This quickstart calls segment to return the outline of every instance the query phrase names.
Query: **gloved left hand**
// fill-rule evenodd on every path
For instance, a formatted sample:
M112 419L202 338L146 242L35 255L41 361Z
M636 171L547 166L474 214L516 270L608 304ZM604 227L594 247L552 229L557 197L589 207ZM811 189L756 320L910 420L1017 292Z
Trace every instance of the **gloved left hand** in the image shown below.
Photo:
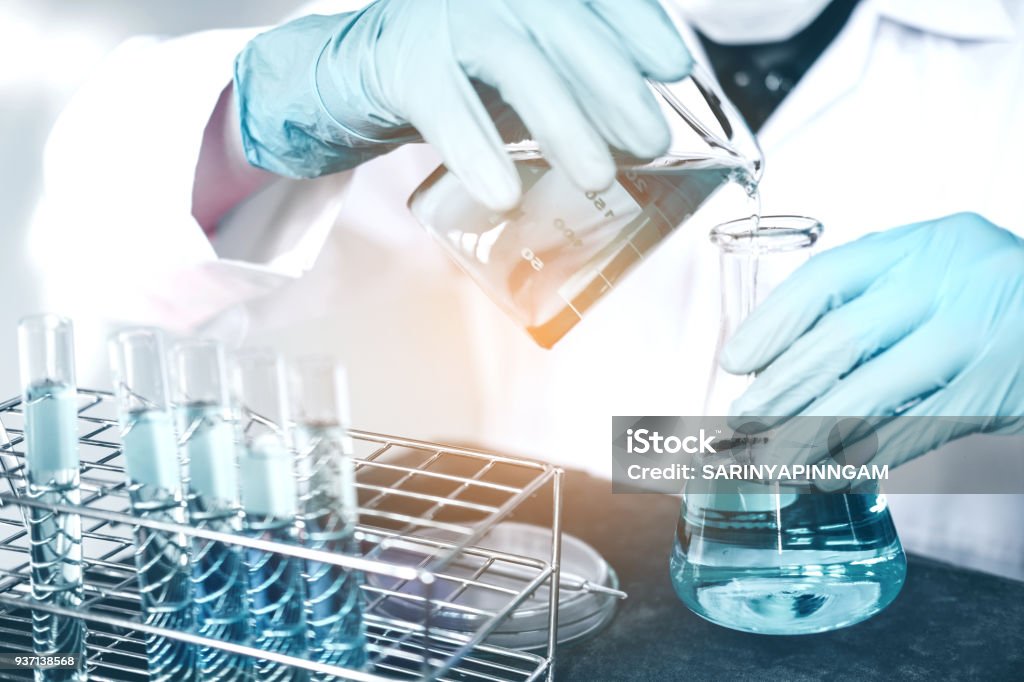
M524 126L540 145L547 160L585 191L603 191L614 181L616 169L609 146L646 159L665 153L671 139L669 127L645 79L675 82L688 74L693 61L671 20L655 0L376 0L358 12L332 16L307 16L260 35L248 44L236 61L235 89L246 155L251 165L291 177L310 177L345 170L407 142L423 139L435 146L449 168L475 197L494 210L506 210L519 203L521 180L504 148L503 134L520 141Z
M748 319L724 348L721 366L731 373L760 372L751 386L731 407L737 418L755 416L883 416L972 417L964 420L898 420L877 428L879 461L895 465L972 432L1018 432L1024 429L1024 240L974 214L958 214L873 234L818 255L782 283ZM827 453L804 451L804 462L822 458Z

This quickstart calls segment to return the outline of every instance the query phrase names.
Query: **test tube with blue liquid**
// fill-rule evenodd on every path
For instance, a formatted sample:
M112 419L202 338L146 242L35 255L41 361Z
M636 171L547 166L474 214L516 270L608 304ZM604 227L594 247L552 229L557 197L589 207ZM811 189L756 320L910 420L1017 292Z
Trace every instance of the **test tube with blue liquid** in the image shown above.
M18 331L26 455L27 497L47 504L76 505L80 504L78 433L78 402L75 375L73 329L69 320L53 315L41 315L22 319ZM33 600L68 609L78 609L83 602L83 572L80 515L32 507L25 512L30 536L31 585ZM80 665L74 669L34 670L36 682L82 681L87 679L85 668L86 624L80 619L33 609L33 651L40 656L79 654Z
M338 554L358 555L358 544L355 533L358 518L353 459L353 443L346 431L350 418L347 378L343 367L326 358L306 358L296 363L291 371L297 458L298 503L304 543L312 548ZM367 664L360 571L308 560L305 564L306 610L311 658L322 663L356 669L363 669ZM331 676L314 676L317 681L335 679Z
M251 537L293 544L298 543L297 510L294 455L290 448L287 423L288 416L286 378L283 363L279 356L269 351L248 351L236 357L233 381L238 406L241 443L239 465L244 532ZM255 645L262 650L300 657L306 656L306 629L302 567L301 559L275 552L247 549L246 554L250 610L254 625ZM261 658L256 664L257 678L279 682L304 682L309 679L308 671Z
M226 359L222 345L212 340L188 340L175 345L171 353L174 376L174 400L181 458L186 467L186 498L189 523L197 527L228 533L241 532L241 524L237 469L238 463L235 427L229 396ZM241 548L230 544L201 538L192 538L192 582L197 633L215 640L245 644L250 630L246 570ZM214 647L198 647L202 680L223 682L247 682L253 675L253 658Z
M170 407L163 338L159 330L139 328L122 331L112 338L109 345L132 513L142 519L181 524L185 523L185 509L173 416ZM143 620L148 625L184 632L193 632L195 627L191 574L186 539L184 534L150 529L139 525L135 531L135 556ZM194 645L164 636L145 635L150 680L154 682L198 682L197 651Z

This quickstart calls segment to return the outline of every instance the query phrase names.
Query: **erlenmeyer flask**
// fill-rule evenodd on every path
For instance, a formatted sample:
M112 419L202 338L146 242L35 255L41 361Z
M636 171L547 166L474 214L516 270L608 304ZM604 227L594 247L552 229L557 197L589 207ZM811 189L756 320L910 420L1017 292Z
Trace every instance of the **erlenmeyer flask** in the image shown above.
M765 634L806 634L826 631L854 624L879 612L897 596L905 578L906 560L883 495L875 491L837 494L749 481L706 481L699 479L687 483L669 567L677 595L691 610L710 621L734 629ZM822 228L815 220L791 216L763 216L757 229L753 220L739 220L713 229L712 240L720 249L722 281L722 329L718 349L769 289L808 255ZM739 395L753 377L736 377L717 370L713 374L705 414L726 415L729 402Z
M475 201L455 175L440 167L420 185L408 201L412 213L462 268L543 347L553 346L653 248L713 199L738 211L737 203L747 203L751 214L758 212L754 198L763 160L755 139L739 115L707 76L697 69L690 77L676 84L650 83L673 136L668 154L652 160L614 153L619 170L615 184L601 192L584 192L546 162L542 151L510 109L495 117L521 178L524 198L515 210L494 212Z

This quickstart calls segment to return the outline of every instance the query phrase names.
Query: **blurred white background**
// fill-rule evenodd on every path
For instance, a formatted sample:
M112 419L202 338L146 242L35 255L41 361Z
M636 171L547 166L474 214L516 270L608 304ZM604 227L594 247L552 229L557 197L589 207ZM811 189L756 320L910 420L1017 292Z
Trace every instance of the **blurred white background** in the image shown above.
M0 269L0 400L18 393L16 325L20 316L38 311L37 287L27 263L25 237L40 190L42 154L47 134L64 105L105 55L123 40L137 34L176 35L209 28L248 26L274 23L303 3L299 0L248 0L244 2L219 0L101 0L1 0L0 5L0 226L2 262Z

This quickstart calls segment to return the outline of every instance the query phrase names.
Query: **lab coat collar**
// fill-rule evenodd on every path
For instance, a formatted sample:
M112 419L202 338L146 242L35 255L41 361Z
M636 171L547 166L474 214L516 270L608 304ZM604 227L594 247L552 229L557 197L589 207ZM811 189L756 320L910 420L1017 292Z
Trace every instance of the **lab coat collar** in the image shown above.
M1012 39L1015 34L1014 23L1000 0L872 0L861 1L840 33L806 74L794 90L765 123L758 136L763 149L767 152L857 86L861 80L870 58L880 23L888 21L950 38L975 41Z
M866 9L874 15L926 32L962 40L1011 40L1016 37L1015 22L1007 10L1003 0L905 0L862 0L858 9ZM674 0L662 0L678 25L684 24ZM682 33L693 40L693 35L688 26Z
M939 2L932 0L877 0L878 14L887 19L922 31L960 40L989 41L1012 40L1016 35L1015 25L1002 0L943 0Z
M871 0L862 0L854 10L850 18L837 36L763 125L758 135L763 149L767 152L854 88L861 80L869 60L876 35L880 16L875 2Z

